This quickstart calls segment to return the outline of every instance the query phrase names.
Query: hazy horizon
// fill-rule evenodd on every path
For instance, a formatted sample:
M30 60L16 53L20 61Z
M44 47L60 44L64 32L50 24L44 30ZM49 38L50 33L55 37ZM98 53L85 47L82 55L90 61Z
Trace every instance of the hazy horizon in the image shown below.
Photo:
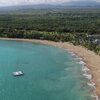
M87 0L89 1L85 0L34 0L36 1L32 0L0 0L0 7L10 6L23 5L37 4L60 4L66 2L66 3L69 2L67 3L77 1L81 1L90 2L88 1L92 2L92 1L96 2L100 2L100 0Z

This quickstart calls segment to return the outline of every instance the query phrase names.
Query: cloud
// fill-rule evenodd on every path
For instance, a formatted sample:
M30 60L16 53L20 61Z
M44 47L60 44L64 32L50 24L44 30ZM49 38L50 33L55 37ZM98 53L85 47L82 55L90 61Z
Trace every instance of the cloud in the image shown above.
M67 0L0 0L0 6L14 5L18 5L29 4L35 4L48 3L59 2L63 2ZM68 1L69 1L70 0L68 0Z
M20 5L31 4L35 4L48 3L60 3L74 1L87 1L85 0L0 0L0 6L5 6L16 5ZM89 0L91 1L95 1L100 2L100 0Z

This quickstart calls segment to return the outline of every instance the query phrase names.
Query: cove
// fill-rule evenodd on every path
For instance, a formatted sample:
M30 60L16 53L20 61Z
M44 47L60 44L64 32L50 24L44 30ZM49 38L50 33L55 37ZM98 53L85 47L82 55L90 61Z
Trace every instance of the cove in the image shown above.
M91 87L87 85L88 79L87 79L83 76L82 67L69 52L61 48L56 47L52 46L35 43L29 42L18 41L14 41L0 40L0 100L93 100L92 96L91 98L92 89ZM24 75L19 77L13 77L12 72L20 70L24 72Z

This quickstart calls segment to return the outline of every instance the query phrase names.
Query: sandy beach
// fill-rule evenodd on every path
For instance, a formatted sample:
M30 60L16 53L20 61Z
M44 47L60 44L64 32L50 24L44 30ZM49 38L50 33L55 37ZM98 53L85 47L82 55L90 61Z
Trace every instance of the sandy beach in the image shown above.
M14 40L25 41L39 43L51 45L64 48L65 49L67 49L71 51L72 52L73 52L78 55L78 56L83 58L84 62L86 62L86 66L91 70L88 72L92 74L92 80L95 84L96 90L96 92L100 100L100 55L96 55L95 53L91 51L86 49L86 48L79 46L75 46L72 44L67 42L61 43L63 42L56 42L44 40L40 40L28 39L19 39L5 38L0 38L0 40Z

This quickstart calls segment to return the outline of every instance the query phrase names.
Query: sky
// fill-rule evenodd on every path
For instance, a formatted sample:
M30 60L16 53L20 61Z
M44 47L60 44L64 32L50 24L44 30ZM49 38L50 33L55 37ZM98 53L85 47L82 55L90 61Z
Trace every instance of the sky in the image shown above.
M27 4L43 4L43 3L49 4L49 3L54 3L55 4L55 3L64 3L64 2L70 2L70 1L84 1L84 0L0 0L0 6L12 6L13 5L14 6L14 5L27 5ZM100 0L88 0L88 1L96 1L96 2L100 2ZM85 1L86 1L86 0Z

